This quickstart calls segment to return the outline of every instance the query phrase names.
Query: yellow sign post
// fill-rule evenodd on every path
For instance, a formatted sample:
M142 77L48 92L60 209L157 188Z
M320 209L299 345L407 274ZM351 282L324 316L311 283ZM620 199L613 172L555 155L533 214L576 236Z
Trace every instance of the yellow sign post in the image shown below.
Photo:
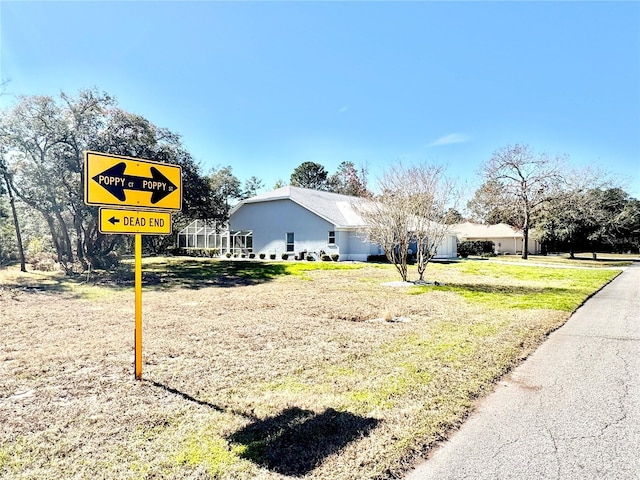
M105 234L135 234L135 271L134 280L135 296L134 373L137 380L142 380L142 234L150 234L163 235L171 233L171 210L180 210L182 205L182 174L180 166L139 159L87 151L84 160L84 200L86 204L107 207L112 206L121 208L99 208L99 232ZM134 207L129 209L121 207Z
M172 232L171 215L169 212L155 212L139 210L129 210L110 208L99 208L99 232L105 234L143 234L166 235Z
M134 336L135 354L135 377L138 381L142 379L142 260L142 238L141 234L135 234L135 276L134 280L135 288L135 332Z
M182 180L181 167L177 165L167 164L145 160L86 151L84 162L84 198L87 205L130 207L165 210L180 210L182 199Z

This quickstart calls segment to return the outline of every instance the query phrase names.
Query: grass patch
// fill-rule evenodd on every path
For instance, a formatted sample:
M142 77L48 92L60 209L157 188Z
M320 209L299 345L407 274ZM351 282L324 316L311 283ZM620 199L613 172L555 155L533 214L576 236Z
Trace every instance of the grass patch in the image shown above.
M230 470L237 466L241 456L245 453L247 447L237 446L230 446L224 439L209 435L205 433L200 433L188 439L181 447L178 453L175 455L174 460L178 465L185 465L193 467L203 466L208 474L211 478L219 478L228 474Z
M544 255L529 255L527 260L523 260L520 255L500 255L496 257L491 257L487 259L490 262L504 262L525 264L545 264L559 266L565 266L597 268L616 267L622 267L630 265L632 262L640 260L640 254L622 254L598 253L595 261L591 253L576 253L574 259L570 258L568 254Z
M475 282L464 283L457 281L438 286L429 285L412 287L409 293L417 295L435 290L454 292L469 301L495 308L520 309L547 309L571 312L577 308L587 299L589 295L611 280L621 272L614 270L592 269L553 269L541 267L512 266L485 262L465 262L458 266L459 272L494 279L492 282Z
M143 382L133 381L131 343L134 307L128 262L117 272L92 272L92 280L1 271L0 304L3 348L0 354L0 400L4 424L0 434L0 478L151 478L185 480L195 478L280 480L299 478L333 480L400 478L416 457L462 422L477 399L569 317L570 311L618 273L612 270L527 267L486 262L430 263L426 276L443 284L437 287L391 288L380 285L397 278L393 266L320 262L257 262L185 258L145 258ZM409 322L367 322L387 315L408 317Z

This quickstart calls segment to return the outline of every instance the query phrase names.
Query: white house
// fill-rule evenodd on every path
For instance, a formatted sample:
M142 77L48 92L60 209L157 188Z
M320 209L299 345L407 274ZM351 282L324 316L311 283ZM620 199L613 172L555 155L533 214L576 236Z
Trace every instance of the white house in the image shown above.
M229 230L234 232L241 231L252 231L252 250L256 253L275 253L279 256L285 252L298 255L302 252L315 252L338 253L340 260L366 261L369 255L380 255L384 253L379 246L368 240L366 233L366 224L355 208L358 202L363 202L361 198L291 186L287 186L244 200L230 211ZM437 258L451 258L457 255L455 236L451 235L438 250Z
M486 225L467 222L464 223L452 225L452 230L456 232L457 237L459 241L493 241L496 254L521 254L523 250L524 238L522 230L503 223L494 225ZM530 235L528 245L528 252L532 254L540 253L540 243Z

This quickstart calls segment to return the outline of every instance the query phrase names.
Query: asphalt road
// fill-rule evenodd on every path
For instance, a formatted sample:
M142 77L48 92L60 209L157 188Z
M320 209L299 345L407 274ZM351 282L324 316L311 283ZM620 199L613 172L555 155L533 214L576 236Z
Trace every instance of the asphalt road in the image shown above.
M528 359L503 380L454 435L404 479L406 480L499 479L559 479L563 480L640 479L640 264L635 263L589 300Z

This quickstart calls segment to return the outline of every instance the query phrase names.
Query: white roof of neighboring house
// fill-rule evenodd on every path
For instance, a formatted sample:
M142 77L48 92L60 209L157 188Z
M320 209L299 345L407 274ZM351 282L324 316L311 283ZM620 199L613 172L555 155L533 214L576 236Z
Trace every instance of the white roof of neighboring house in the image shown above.
M367 201L363 198L291 186L286 186L281 188L243 200L231 210L231 215L245 204L264 202L287 199L292 201L331 223L338 228L355 228L365 226L365 222L357 212L355 206L358 203Z
M452 225L451 229L457 233L458 238L470 239L501 238L523 238L523 234L521 230L504 223L493 225L486 225L467 222L464 223Z

